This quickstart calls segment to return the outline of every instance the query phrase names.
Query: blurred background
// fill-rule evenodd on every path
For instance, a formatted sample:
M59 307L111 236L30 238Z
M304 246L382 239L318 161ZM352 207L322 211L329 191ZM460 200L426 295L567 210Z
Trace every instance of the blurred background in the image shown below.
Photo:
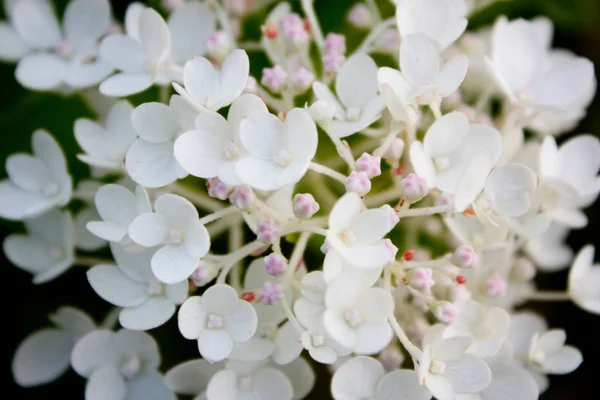
M0 365L3 379L2 399L38 399L42 398L83 399L84 381L71 370L53 384L31 389L22 389L13 382L10 370L10 363L18 343L32 331L48 325L47 315L61 305L73 305L84 309L97 320L101 320L111 307L92 291L85 276L85 269L77 267L58 279L39 286L32 285L30 275L12 266L0 251L0 283L3 308L7 316L2 324L4 356ZM4 159L13 152L29 152L31 133L38 128L46 128L57 138L68 156L70 170L76 182L89 175L89 169L74 157L79 150L73 135L73 122L79 117L93 117L93 113L79 97L30 92L21 88L14 78L14 65L0 63L0 179L5 179ZM475 14L470 20L468 29L473 30L492 23L498 15L505 14L510 18L546 15L555 23L555 47L564 47L600 65L600 0L511 0L499 2ZM585 357L581 367L569 376L552 376L550 389L541 400L599 399L600 380L595 362L600 359L600 318L585 312L568 303L531 303L522 307L536 310L544 314L550 327L560 327L566 330L569 343L579 348ZM367 33L351 28L344 18L355 0L315 0L315 4L324 32L337 32L346 34L350 51L360 42ZM150 332L159 341L163 357L163 371L180 362L198 356L194 341L186 341L178 335L175 321L173 317L167 324ZM590 223L587 228L572 233L567 241L576 251L589 242L600 248L600 203L587 210ZM600 134L600 98L596 96L587 116L573 133L585 133ZM567 273L565 271L549 275L538 275L537 282L541 289L565 289ZM327 369L317 368L317 384L308 399L330 399ZM260 25L266 15L265 11L252 17L247 30L249 38L258 38ZM251 72L257 77L267 64L266 58L255 55L251 62ZM112 0L115 17L122 21L129 0ZM13 231L22 229L19 225L0 220L0 240ZM156 99L156 93L151 90L133 98L134 103ZM390 0L378 0L384 14L391 17L393 9ZM56 0L57 10L62 14L67 0ZM145 1L160 10L160 0ZM560 141L567 139L571 135L562 135Z

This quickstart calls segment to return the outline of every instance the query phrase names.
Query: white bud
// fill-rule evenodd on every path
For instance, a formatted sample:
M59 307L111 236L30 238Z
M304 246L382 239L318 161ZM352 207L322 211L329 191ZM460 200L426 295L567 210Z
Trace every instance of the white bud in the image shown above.
M206 44L207 54L220 62L224 60L228 56L232 49L232 45L230 41L229 37L225 31L220 30L215 32L207 39Z
M380 353L379 359L383 365L386 371L392 371L400 368L404 360L404 356L397 346L392 344L393 345L388 346L385 350Z
M303 193L301 194L296 194L293 199L293 208L294 214L297 218L302 219L306 219L310 218L320 209L319 205L311 194L307 193Z
M381 174L381 158L373 156L367 153L363 153L360 158L356 162L356 171L362 171L366 172L369 178L375 177Z
M367 5L363 3L356 3L350 10L348 14L348 22L354 26L360 28L369 28L373 26L374 20L371 11Z
M243 211L247 211L255 203L256 197L254 193L251 188L245 185L242 185L235 188L231 194L229 199L232 205L237 207Z
M382 156L387 162L392 164L397 162L403 154L404 150L405 144L403 140L399 138L395 138L387 148L385 152L384 152ZM386 139L382 139L380 143L381 145Z
M457 266L463 268L470 268L476 265L478 261L478 256L472 247L466 245L462 245L457 248L453 254L452 258L452 262Z
M524 257L520 257L516 259L513 267L511 276L516 280L520 282L527 282L531 280L535 277L537 271L535 265L532 261Z
M448 287L448 297L451 302L455 302L464 301L470 300L472 298L472 294L466 285L452 285Z
M357 193L362 196L368 193L371 189L371 182L366 172L362 171L353 171L348 177L346 181L346 190L349 192L353 192Z
M432 305L431 309L432 313L435 317L437 319L441 322L446 323L450 323L458 316L459 310L457 306L447 301L437 301Z
M400 183L402 190L402 194L405 200L411 203L417 202L427 195L429 191L427 184L424 178L418 176L412 173L402 179Z
M335 112L335 106L332 104L324 100L318 100L312 104L309 108L309 112L313 119L317 122L324 124L329 122L333 119Z
M408 276L409 277L408 281L411 286L417 289L425 291L429 291L435 283L433 279L432 280L433 273L432 269L428 268L420 268L415 268L409 271Z
M196 268L192 274L191 274L190 278L197 287L201 287L205 285L214 279L219 273L219 269L216 263L209 261L205 260L201 260Z

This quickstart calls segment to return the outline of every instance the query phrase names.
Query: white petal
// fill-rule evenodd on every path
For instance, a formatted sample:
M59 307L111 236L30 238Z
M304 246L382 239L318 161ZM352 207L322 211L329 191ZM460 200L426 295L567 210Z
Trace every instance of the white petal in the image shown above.
M133 281L115 266L105 265L98 265L87 271L87 277L90 284L96 293L105 300L117 306L126 307L136 306L143 303L149 299L148 289L146 284Z
M236 165L235 170L241 181L255 189L271 191L280 189L290 183L288 182L280 182L280 176L283 171L274 161L268 160L263 160L251 157L242 158Z
M124 97L141 92L149 88L153 84L152 75L143 72L138 73L119 73L110 77L100 84L99 90L104 95L110 97Z
M60 330L48 329L44 329L29 336L19 345L12 361L12 373L17 384L24 387L30 387L48 383L56 379L66 371L70 363L70 353L74 344L75 339L69 334Z
M293 397L293 388L287 377L280 371L270 368L263 368L252 374L253 391L256 397L262 400L291 400Z
M270 357L275 350L275 344L273 340L266 338L261 338L257 335L245 342L236 342L228 359L239 361L261 361Z
M317 82L313 82L312 89L315 96L318 100L324 101L330 105L334 107L334 116L341 120L345 120L345 111L344 107L338 100L329 88L329 87L320 82L316 81Z
M151 143L138 139L133 144L127 152L126 161L127 172L134 181L144 186L154 188L164 186L169 184L180 178L184 178L187 174L178 164L173 154L173 141L157 144Z
M289 364L299 357L303 349L299 336L292 323L288 321L279 328L277 335L275 339L276 349L272 356L275 363L280 364Z
M4 22L0 22L0 60L9 61L17 61L30 51L29 45L20 37L14 28L9 24Z
M102 42L100 48L100 52L104 58L108 60L112 66L121 71L129 73L139 73L144 72L147 60L147 57L141 44L130 37L120 34L117 34L106 37Z
M138 330L150 330L162 325L170 319L175 312L175 305L169 300L163 297L152 297L143 303L137 306L124 308L120 313L119 317L119 321L122 326L127 329Z
M203 307L202 299L198 296L193 296L184 302L180 308L178 314L178 326L182 336L188 339L196 339L199 337L200 333L205 327L205 321L207 314Z
M375 359L368 357L356 357L347 361L338 368L333 377L331 383L331 391L334 399L338 400L351 399L374 398L378 382L384 376L384 370L382 365Z
M185 242L184 242L186 249L191 256L198 258L204 257L207 254L211 244L210 239L210 235L208 231L205 227L201 222L197 220L193 220L193 226L187 229L185 236Z
M94 42L99 38L105 34L110 22L110 3L106 0L97 0L93 1L81 0L71 1L67 7L63 19L63 28L65 39L74 46L79 47Z
M177 400L177 398L168 387L163 376L156 372L152 371L139 376L128 383L127 387L128 391L127 394L127 400Z
M132 240L138 244L147 247L153 247L161 244L165 242L169 233L169 224L167 218L160 214L150 213L146 213L139 216L130 224L128 233Z
M346 274L342 274L335 279L329 286L326 293L325 301L328 308L345 309L352 306L358 302L363 294L365 294L370 287L358 277L353 275Z
M3 243L3 251L10 262L27 271L33 273L37 273L43 271L48 265L48 260L51 255L51 247L38 239L28 236L20 234L14 234L7 237Z
M329 224L329 229L337 233L340 233L348 227L351 220L361 212L362 208L362 201L357 193L350 192L343 195L334 205L330 213L328 222Z
M114 184L108 184L103 186L96 192L95 199L95 204L99 214L103 220L113 222L126 227L137 217L138 213L137 201L135 196L129 190L122 186Z
M422 143L418 141L414 141L410 148L410 159L416 175L425 179L429 187L435 187L436 168L433 161L427 154Z
M57 45L61 39L61 34L57 19L50 2L31 0L25 0L17 3L12 9L11 16L11 20L20 36L31 46L40 49L49 49Z
M434 122L428 130L423 142L425 151L429 156L434 158L444 156L451 153L463 143L468 134L469 122L465 114L456 111L445 115Z
M294 156L295 161L299 158L309 161L315 156L318 142L318 135L316 126L313 120L307 112L299 108L294 108L288 112L284 123L287 136L287 148L291 151Z
M185 247L181 245L166 245L158 250L154 255L151 262L152 270L157 279L166 284L174 284L185 280L193 273L197 266L199 261L199 257L194 257L190 255Z
M237 306L229 313L225 316L225 329L231 334L232 338L235 342L244 342L250 339L255 334L257 327L257 314L253 307L248 303L244 301L239 301Z
M285 129L284 123L280 121L277 117L267 112L256 111L249 114L240 124L239 128L240 140L249 153L254 157L265 160L272 159L277 156L280 151L285 148L283 133Z
M467 354L455 360L447 362L444 376L450 383L456 393L475 393L479 392L487 387L491 381L491 372L486 363L477 357L469 354Z
M346 61L341 67L336 78L336 92L340 100L347 109L352 108L357 108L361 111L370 100L376 96L378 91L377 82L377 66L371 57L363 53L357 53L346 60Z
M472 204L483 189L484 185L489 173L493 166L493 162L488 154L479 154L473 158L473 159L460 178L455 195L455 206L457 211L463 211Z
M316 379L315 374L310 365L304 358L299 358L290 364L278 366L278 370L284 373L292 385L293 391L293 398L296 400L305 399L312 390Z
M9 156L6 160L6 170L9 177L13 184L24 190L33 192L42 191L44 187L51 178L47 171L47 167L38 159L30 155L17 153Z
M238 310L238 306L243 302L238 297L236 290L232 287L226 284L217 284L212 286L203 293L202 300L204 305L204 309L208 312L219 314L223 316L227 316L231 313L236 313L234 319L236 322L251 321L252 318L248 309L244 307ZM237 318L243 318L240 320Z
M56 312L49 315L48 317L50 321L62 330L67 332L76 338L84 337L88 333L95 329L96 325L89 315L76 308L68 306L64 306L59 308Z
M389 316L394 312L394 301L389 291L382 288L372 287L365 292L360 299L360 303L359 307L365 317L365 320L369 322L381 322L386 321Z
M180 93L185 98L191 101L192 105L205 106L208 100L217 96L219 91L219 77L218 73L207 59L200 57L196 57L187 62L184 67L183 74L183 79L185 88L184 93ZM178 87L174 88L179 92Z
M149 59L156 63L162 60L169 55L171 44L171 39L169 30L165 22L159 14L153 8L146 8L141 13L139 21L139 35L140 41Z
M198 359L188 361L177 365L168 371L165 376L165 380L167 384L174 392L191 396L199 394L205 391L212 377L223 368L218 364L212 364L204 360Z
M172 40L172 52L176 60L181 61L186 61L196 56L203 55L208 37L216 31L216 22L215 15L209 7L205 3L192 2L188 3L184 3L181 7L177 7L170 16L168 20L168 25Z
M537 185L537 178L534 172L529 168L523 165L517 164L506 164L493 170L490 174L486 182L486 189L490 191L494 194L496 211L501 215L509 217L517 217L524 214L530 208L531 202L530 198Z
M215 362L222 361L230 355L233 347L233 341L230 333L223 329L206 329L200 332L200 336L198 338L198 348L202 357L206 359L210 362Z
M131 116L131 120L134 128L141 138L150 143L162 143L174 139L179 131L179 127L175 118L172 112L168 106L164 104L155 102L145 103L135 108Z
M98 369L93 372L86 384L85 393L85 400L125 400L127 393L127 389L124 378L116 367L110 366L111 367L106 366Z
M185 198L175 194L166 193L157 198L154 204L155 212L166 217L170 227L185 230L194 228L195 222L198 218L198 212L193 204Z
M440 95L445 97L457 90L465 78L468 68L468 57L465 55L461 55L453 58L445 64L444 64L437 77L436 82Z
M166 285L164 289L165 289L165 297L171 302L175 304L182 304L188 297L188 281L184 281L171 285Z
M396 370L387 374L379 381L376 392L376 398L379 400L392 400L396 399L409 400L427 400L431 399L431 395L424 387L419 384L419 379L417 373L412 370Z
M424 85L433 83L439 71L439 56L430 39L422 34L413 34L403 38L400 49L400 66L403 74L407 77L409 81L415 85Z
M218 372L210 379L206 391L206 398L210 400L238 400L239 392L237 388L237 373L231 370L226 369Z
M103 366L116 365L119 360L119 355L114 344L114 332L106 330L97 330L89 333L77 342L71 354L71 365L76 372L81 376L88 377L98 368Z
M220 85L219 96L219 101L211 108L216 110L230 104L241 95L245 87L249 74L249 60L248 56L244 50L236 49L231 52L222 65L219 80Z
M535 381L527 371L516 366L510 366L497 370L493 370L493 378L491 384L483 391L486 400L511 400L516 398L526 400L537 400L539 395L537 386Z
M56 55L47 53L33 53L22 58L15 71L16 77L20 84L27 88L40 91L51 90L57 88L65 78L67 66L63 59Z
M252 94L244 94L233 102L228 112L227 119L231 132L233 135L235 141L239 140L239 136L238 129L241 121L247 117L247 115L255 111L269 112L268 111L267 107L261 98Z
M388 346L394 336L392 328L387 322L380 323L365 323L356 330L356 342L352 349L356 354L363 355L373 355L379 353L387 346Z
M353 229L356 235L357 242L367 244L374 244L378 242L390 231L392 227L387 216L381 210L375 209L370 209L362 212L351 221L351 229Z
M542 368L546 371L553 374L567 374L572 372L579 367L583 360L581 352L573 346L565 346L557 352L545 358L542 363Z
M349 327L341 313L331 309L326 309L323 315L323 322L328 334L337 342L341 345L348 348L353 348L357 342L357 336L355 330Z

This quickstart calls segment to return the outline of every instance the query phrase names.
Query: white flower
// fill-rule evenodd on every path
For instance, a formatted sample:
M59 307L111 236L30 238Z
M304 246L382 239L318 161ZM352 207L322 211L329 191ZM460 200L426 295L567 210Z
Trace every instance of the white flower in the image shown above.
M325 298L326 310L323 317L323 321L328 334L337 342L344 347L352 349L355 353L368 355L378 353L388 345L393 336L393 332L387 320L394 310L394 304L391 293L381 288L372 288L357 276L351 275L339 275L328 287Z
M21 387L31 387L46 384L55 380L69 368L71 351L77 340L89 332L95 329L95 323L88 315L78 309L70 307L61 307L55 313L48 315L55 327L42 329L26 337L19 345L15 353L12 363L12 372L15 380Z
M499 352L502 345L507 338L510 320L508 313L502 309L497 307L487 308L473 300L458 303L459 310L458 315L446 329L444 335L446 337L450 337L459 336L472 338L473 341L467 350L468 353L473 354L479 357L488 357L493 356Z
M594 263L594 246L588 245L581 249L574 261L569 272L568 285L569 294L573 301L580 307L595 314L600 314L600 265Z
M244 342L250 339L256 331L257 325L257 316L255 311L249 303L239 299L238 295L232 287L222 284L217 284L207 289L202 296L190 297L181 307L178 314L178 323L181 334L187 339L196 339L201 356L211 362L221 361L229 356L233 348L234 342Z
M135 190L135 194L122 186L114 184L107 184L98 189L95 196L95 206L102 221L91 221L86 224L87 229L95 235L105 240L117 243L126 242L129 226L137 216L144 213L148 213L152 211L148 194L144 188L138 185Z
M240 123L253 111L268 112L267 107L259 97L246 93L233 102L228 112L227 121L217 112L207 110L199 115L195 121L195 129L185 133L176 140L174 147L174 156L184 170L195 176L206 178L218 177L224 184L236 186L242 184L236 172L237 162L246 155L246 151L241 142L239 132Z
M359 195L353 192L344 194L336 203L329 214L329 227L326 241L349 263L361 268L380 268L392 259L383 238L392 228L390 220L384 211L378 209L362 210L363 204Z
M172 368L166 373L165 378L166 383L171 390L178 394L193 396L195 400L205 400L206 396L205 392L209 382L215 374L223 369L223 363L211 363L206 360L200 359L196 359L181 363Z
M467 5L465 0L393 0L396 4L396 19L399 32L403 39L407 36L413 33L423 33L433 40L441 50L446 48L454 42L464 31L467 25Z
M195 269L199 261L208 251L210 247L210 235L204 226L199 220L197 211L193 204L184 198L173 194L163 194L154 203L155 212L144 213L135 218L128 228L129 237L137 244L146 247L163 246L153 255L151 263L152 270L157 279L166 284L173 284L187 279Z
M254 188L261 190L276 190L298 182L304 175L317 150L318 135L315 123L307 112L299 108L295 108L288 112L286 118L283 122L270 113L262 111L255 111L247 115L240 124L239 129L240 140L249 155L237 162L236 169L237 174L242 182Z
M472 343L472 339L465 337L454 337L443 339L445 327L441 325L435 325L429 329L423 340L423 354L418 370L420 379L437 400L443 400L454 399L457 394L472 394L477 393L486 388L491 383L491 371L485 362L476 356L465 353Z
M131 115L133 126L139 137L131 146L127 152L126 159L126 166L127 172L134 181L148 187L160 187L171 183L180 178L187 177L187 173L178 163L174 155L174 142L183 133L193 128L197 113L179 96L174 95L170 98L169 106L155 102L145 103L137 107Z
M171 37L171 51L173 59L180 65L196 56L203 55L207 50L207 41L212 34L216 32L216 18L215 13L207 2L193 1L189 1L184 3L171 13L167 22Z
M396 370L386 374L380 362L372 358L362 356L353 358L347 361L338 368L333 376L331 383L332 396L336 400L360 400L364 399L385 400L401 399L406 400L430 400L432 395L420 385L417 373L411 370Z
M150 264L154 251L149 249L141 249L127 250L113 243L111 249L117 265L97 265L87 271L87 278L95 292L106 301L123 308L119 315L119 321L124 328L135 330L147 330L155 328L165 323L175 312L175 306L184 302L188 293L188 284L186 280L170 285L166 285L160 282L153 276Z
M131 122L131 115L133 108L130 103L125 101L115 102L110 109L106 118L102 125L94 121L84 118L76 120L74 128L75 137L80 147L84 150L85 154L78 154L79 160L96 167L118 170L123 169L126 154L128 149L135 140L137 136Z
M183 87L176 83L172 83L175 90L194 107L199 111L208 110L216 111L230 104L241 95L245 87L249 74L249 61L248 56L244 50L236 49L226 58L219 71L204 57L196 57L186 63L183 70Z
M3 247L4 253L11 262L20 268L34 275L33 282L37 284L44 283L51 280L64 273L75 262L74 251L74 230L73 223L70 213L66 211L52 210L36 218L26 220L25 224L28 234L14 234L9 236L4 240Z
M388 84L393 93L392 99L387 101L388 107L392 111L396 109L395 104L403 104L414 105L439 103L442 98L446 97L456 91L466 76L468 65L468 57L464 55L459 55L442 65L440 57L434 45L429 38L422 34L415 33L404 38L400 47L400 71L386 67L380 68L378 72L378 81L380 85Z
M301 281L302 285L301 296L295 301L293 309L295 315L300 324L306 328L311 324L314 319L320 319L325 311L325 293L328 286L322 271L314 271L305 275Z
M47 131L39 130L33 133L32 141L33 155L23 154L13 154L6 159L6 168L9 178L0 182L0 217L13 220L21 220L36 217L56 206L62 207L69 202L72 191L72 181L67 169L66 161L63 152L54 138Z
M326 330L321 317L318 316L312 320L308 327L307 331L304 331L301 337L301 342L304 349L308 350L310 356L316 361L325 364L334 364L340 356L346 356L350 354L351 350L342 346L330 337Z
M99 398L131 400L154 397L166 400L176 400L175 396L166 385L162 376L156 371L160 363L160 357L157 344L151 336L144 332L121 330L115 333L107 330L96 330L89 333L77 342L71 356L71 365L78 374L88 379L85 391L85 399L90 400Z
M215 374L209 381L206 393L206 400L243 400L247 399L266 400L292 400L294 396L293 386L287 376L280 371L260 362L247 362L229 361L226 365L227 368Z
M94 235L87 229L86 225L93 220L97 220L100 218L95 208L91 207L81 209L73 218L75 248L90 252L97 251L103 248L107 245L107 241Z
M382 99L378 94L377 79L377 66L371 57L362 53L357 53L349 58L342 66L337 74L335 86L337 98L327 86L320 82L314 82L312 88L317 99L323 107L333 107L333 120L324 122L319 121L330 135L337 137L345 137L365 129L379 119L384 107Z
M566 238L569 233L569 229L560 225L553 223L545 230L541 234L534 237L528 241L524 248L525 252L534 261L536 265L541 271L552 272L567 268L573 257L573 251L565 242Z
M350 274L355 275L362 279L368 285L374 285L380 277L383 270L383 266L372 268L362 268L352 264L345 259L339 252L334 249L329 249L325 256L322 269L324 278L327 284L331 283L336 277L342 274Z
M13 61L20 60L15 73L19 83L32 90L58 90L63 88L80 89L96 85L112 72L112 68L99 53L97 42L104 34L110 22L110 3L106 0L74 0L69 3L65 11L63 22L60 26L50 2L35 0L20 0L11 7L9 15L12 25L3 24L2 34L3 38L0 47L0 58Z

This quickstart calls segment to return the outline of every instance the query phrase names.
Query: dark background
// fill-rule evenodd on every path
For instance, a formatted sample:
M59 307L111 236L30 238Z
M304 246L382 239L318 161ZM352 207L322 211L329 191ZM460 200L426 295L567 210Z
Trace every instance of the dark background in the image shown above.
M70 371L53 384L33 389L21 389L12 381L10 362L17 345L29 333L48 324L46 316L60 305L81 306L98 321L111 307L94 293L87 282L84 268L73 268L65 275L49 283L37 286L32 284L30 275L12 266L0 252L1 289L3 310L6 315L1 326L4 352L1 365L3 384L0 399L37 399L42 398L83 399L84 380ZM3 160L10 154L19 151L30 152L30 134L37 128L46 128L56 136L67 154L71 172L77 181L89 174L87 168L74 157L78 149L72 133L73 122L76 118L93 115L77 97L64 97L48 94L29 92L21 88L14 79L14 65L0 64L0 178L6 177ZM515 0L501 2L475 15L470 21L469 30L490 23L500 14L506 14L510 17L548 15L556 25L555 46L568 48L600 65L600 0ZM545 314L550 327L565 328L569 343L579 348L585 357L580 368L570 375L552 377L550 389L541 400L597 399L600 387L599 369L595 365L600 359L600 316L594 316L568 303L537 303L524 306ZM347 35L349 49L354 48L366 34L355 30L345 23L346 12L355 1L349 0L316 0L317 13L325 32L341 32ZM160 343L164 371L179 362L198 356L195 344L176 335L177 328L173 318L169 323L150 332ZM596 204L587 211L590 222L589 226L570 235L569 242L576 251L589 242L599 247L600 206ZM581 126L573 133L600 133L600 103L597 96ZM538 276L538 287L545 289L563 289L566 284L566 271L555 274ZM309 399L329 399L328 378L325 368L317 367L318 381ZM254 76L260 76L260 71L266 64L266 58L253 54L250 66ZM262 13L252 18L247 31L250 37L258 38L258 27L266 14ZM129 0L112 0L116 17L121 20ZM0 221L0 240L13 231L20 229L18 225ZM157 98L156 93L151 90L134 98L135 103ZM391 6L388 0L380 2L385 15L391 16ZM57 0L57 9L64 10L65 0ZM154 7L158 7L159 1L149 1Z

